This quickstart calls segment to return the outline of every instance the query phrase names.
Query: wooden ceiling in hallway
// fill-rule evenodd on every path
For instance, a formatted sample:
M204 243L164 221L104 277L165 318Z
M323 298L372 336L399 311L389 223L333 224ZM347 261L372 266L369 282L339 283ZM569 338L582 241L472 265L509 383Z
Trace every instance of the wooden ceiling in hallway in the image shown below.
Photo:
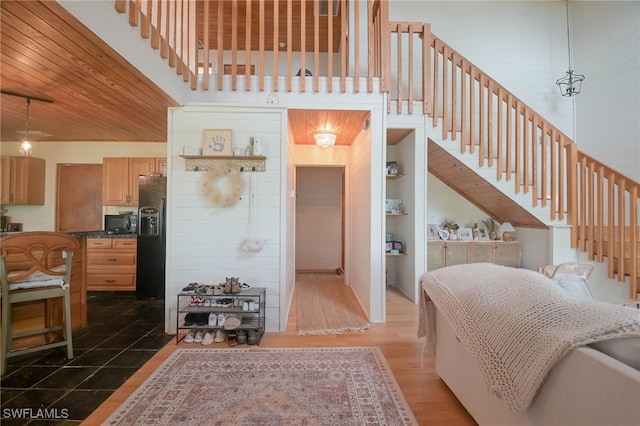
M546 225L510 198L504 194L434 142L428 141L428 171L466 199L500 223L509 221L513 226L546 229Z
M321 110L299 109L288 109L288 115L289 127L295 144L304 145L315 145L314 133L324 130L330 131L337 134L336 141L336 145L340 145L349 146L355 141L359 133L363 130L370 115L370 111L352 110Z

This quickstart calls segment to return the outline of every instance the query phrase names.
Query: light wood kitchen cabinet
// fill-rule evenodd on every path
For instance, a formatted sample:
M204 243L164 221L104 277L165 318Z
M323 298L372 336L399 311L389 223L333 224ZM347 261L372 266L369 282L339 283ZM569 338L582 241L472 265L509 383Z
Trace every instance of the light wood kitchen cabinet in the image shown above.
M141 175L148 175L153 172L160 173L166 172L166 158L161 158L143 157L137 158L115 157L105 157L103 160L103 204L113 206L138 205L138 177Z
M86 286L88 291L136 291L136 261L137 241L133 238L87 238L86 259Z
M44 159L22 156L2 156L0 160L0 204L9 205L44 205L45 193L45 180L46 162Z
M521 263L521 246L519 241L512 241L508 242L500 241L429 241L427 245L427 262L428 272L442 267L470 263L479 263L483 262L496 264L513 267L520 267Z

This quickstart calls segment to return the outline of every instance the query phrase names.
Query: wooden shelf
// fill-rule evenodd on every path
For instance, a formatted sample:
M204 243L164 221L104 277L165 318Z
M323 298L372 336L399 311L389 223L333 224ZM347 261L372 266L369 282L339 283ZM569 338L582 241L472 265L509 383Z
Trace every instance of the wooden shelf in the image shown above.
M408 215L408 213L386 213L386 216L404 216Z
M404 252L396 254L391 253L387 252L386 251L386 256L405 256L409 254L405 252Z
M406 176L403 174L388 174L387 173L386 178L392 180L400 178Z
M222 161L230 162L233 166L238 168L242 172L255 171L264 172L266 169L266 156L213 156L191 155L178 155L185 159L185 171L206 171L211 164L215 162Z

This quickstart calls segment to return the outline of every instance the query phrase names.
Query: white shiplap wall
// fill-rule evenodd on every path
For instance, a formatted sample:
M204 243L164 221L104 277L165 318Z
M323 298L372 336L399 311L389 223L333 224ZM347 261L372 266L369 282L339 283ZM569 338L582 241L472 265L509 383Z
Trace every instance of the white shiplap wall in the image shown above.
M280 108L258 108L216 105L192 105L169 110L169 147L171 154L168 199L167 306L167 324L170 330L175 330L175 295L189 282L216 283L224 281L226 277L236 277L254 287L266 287L267 293L266 330L272 331L280 330L280 283L284 279L281 264L281 219L284 213L281 194L283 142L283 123L287 116ZM254 172L254 219L257 231L267 240L264 248L255 254L240 250L240 245L246 234L249 214L248 191L249 173L242 174L247 184L241 200L235 205L223 208L215 206L202 195L203 172L185 171L183 158L178 157L184 145L199 145L202 129L233 129L234 144L246 145L250 136L260 136L263 144L263 153L266 157L266 172Z

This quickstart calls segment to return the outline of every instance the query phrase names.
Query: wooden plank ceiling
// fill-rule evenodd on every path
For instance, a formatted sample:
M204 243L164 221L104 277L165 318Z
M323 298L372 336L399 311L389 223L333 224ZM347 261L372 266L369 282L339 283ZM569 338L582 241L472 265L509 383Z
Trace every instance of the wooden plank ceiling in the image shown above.
M314 137L314 133L324 130L330 131L337 134L336 141L336 145L351 145L366 125L370 115L370 111L354 110L350 111L346 110L314 110L290 109L288 112L289 128L295 144L306 145L311 145L315 144Z
M508 220L513 226L546 229L546 225L514 201L504 194L433 141L429 140L428 145L428 171L477 207L501 223Z
M29 130L52 135L47 137L30 137L34 141L166 141L167 107L180 105L54 1L0 1L0 51L1 55L0 84L2 90L54 101L50 103L31 100ZM26 130L26 99L2 94L0 110L0 141L20 141L24 135L19 132Z

